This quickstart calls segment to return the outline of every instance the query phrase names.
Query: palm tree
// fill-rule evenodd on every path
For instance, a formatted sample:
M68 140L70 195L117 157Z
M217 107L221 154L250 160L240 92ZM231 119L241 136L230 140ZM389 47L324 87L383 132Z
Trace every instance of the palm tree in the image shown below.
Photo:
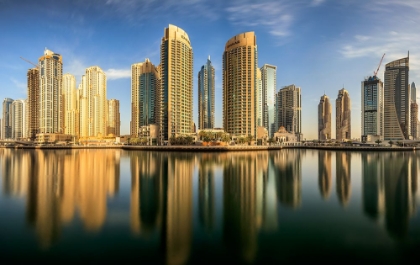
M374 142L378 144L378 147L379 145L382 141L379 139L378 139Z

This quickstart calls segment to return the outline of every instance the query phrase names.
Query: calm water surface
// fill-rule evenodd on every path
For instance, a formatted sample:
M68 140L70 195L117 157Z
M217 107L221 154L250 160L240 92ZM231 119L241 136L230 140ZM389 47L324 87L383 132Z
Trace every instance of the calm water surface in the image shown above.
M177 153L107 150L22 150L0 149L0 261L50 260L71 261L85 260L98 261L134 261L157 264L185 264L209 262L256 263L315 261L327 262L358 261L385 263L417 262L420 249L420 195L418 190L420 159L419 152L340 152L309 150L288 150L264 152L196 153Z

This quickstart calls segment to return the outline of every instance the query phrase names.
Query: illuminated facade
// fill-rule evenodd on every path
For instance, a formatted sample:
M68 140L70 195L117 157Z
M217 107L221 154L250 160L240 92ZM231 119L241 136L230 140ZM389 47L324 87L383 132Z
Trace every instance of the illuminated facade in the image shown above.
M236 35L226 42L223 58L223 126L226 132L234 136L246 136L251 135L256 136L256 129L257 125L256 114L256 106L257 102L256 98L257 80L257 62L258 64L256 37L254 32L247 32Z
M277 87L276 80L276 73L277 67L269 64L265 64L261 67L262 91L262 97L263 119L263 125L268 131L270 137L273 137L274 133L277 129L275 125L275 103L276 85Z
M26 100L14 100L12 103L11 108L12 120L11 125L12 123L12 138L18 140L25 139L27 136L27 105Z
M209 57L206 64L202 66L200 71L198 75L198 118L199 120L198 125L199 129L210 129L214 128L214 108L215 82L215 70L212 65Z
M351 138L351 102L348 91L343 88L339 91L336 101L336 141L343 141Z
M361 118L361 135L364 136L371 135L378 136L383 139L383 116L384 112L383 89L383 82L375 76L372 76L362 81L361 92L361 105L362 109Z
M158 140L160 142L168 141L172 137L188 134L193 132L193 50L187 33L179 27L170 24L164 31L164 35L161 41L160 73L161 79L161 85L157 101L159 102L158 111L158 116L159 126L161 134Z
M28 136L31 140L35 140L36 135L39 131L39 115L40 105L39 96L40 98L39 72L38 68L33 68L28 70L27 75L27 109L28 131Z
M145 62L134 64L131 67L131 111L130 134L137 137L139 133L139 128L147 125L156 123L157 91L159 88L159 76L158 71L155 66L151 63L149 59L146 59Z
M86 73L82 78L82 95L80 105L81 110L80 113L80 137L98 137L106 135L106 130L107 116L106 114L108 106L106 96L106 75L100 67L96 66L93 66L86 69Z
M282 126L285 127L287 132L291 132L297 134L301 133L301 88L294 85L290 85L280 89L276 96L276 127L279 128Z
M110 99L109 101L108 99L108 107L107 114L108 112L107 123L107 135L111 134L115 136L120 136L120 110L119 112L120 107L119 100L114 99Z
M385 74L384 103L384 140L399 140L408 139L410 132L410 89L408 81L409 81L409 56L386 64Z
M62 75L63 69L62 56L47 49L46 49L43 56L39 58L40 80L39 78L40 85L39 104L40 102L39 119L39 133L63 133L64 120L63 116L62 99Z
M62 83L63 87L62 91L63 93L63 97L64 121L64 133L70 135L79 136L79 112L77 108L77 98L76 81L73 75L67 73L63 75L63 79Z
M318 140L323 141L327 140L331 140L331 115L332 109L329 97L324 94L321 98L319 103L318 106Z

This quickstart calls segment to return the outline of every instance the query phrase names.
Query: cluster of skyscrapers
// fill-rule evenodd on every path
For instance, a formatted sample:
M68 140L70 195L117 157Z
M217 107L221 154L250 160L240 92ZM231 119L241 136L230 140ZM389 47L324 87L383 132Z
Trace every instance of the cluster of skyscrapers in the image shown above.
M232 136L243 137L251 135L255 138L258 127L265 127L271 138L275 131L281 126L294 133L301 134L301 103L300 88L293 85L284 88L276 94L276 66L266 64L258 69L258 56L255 32L247 32L235 36L227 41L223 55L223 129ZM148 132L152 126L156 126L158 133L156 140L156 144L164 144L172 137L188 135L195 132L195 125L193 121L193 50L187 34L183 29L170 24L164 31L160 49L160 64L156 67L147 58L144 62L132 64L131 99L131 115L130 134L135 137L144 136L143 132ZM215 123L215 71L209 56L208 60L201 68L198 74L198 130L214 129ZM154 137L148 134L146 136Z
M3 102L3 113L1 133L1 139L9 139L24 140L28 139L35 140L38 135L53 134L70 136L70 140L94 138L120 134L120 124L119 101L114 99L106 100L106 75L100 67L94 66L87 68L77 89L75 76L67 73L63 75L63 64L61 55L46 49L43 56L39 58L38 64L27 72L28 99L16 100L6 98Z
M415 83L409 84L409 56L386 64L385 69L385 83L378 78L376 74L365 79L361 84L361 135L362 141L404 140L415 139L419 139L418 128L418 105L416 101L416 88ZM343 88L339 93L336 102L336 140L342 141L351 139L351 102L348 92ZM331 140L331 105L328 96L323 95L318 106L318 139L322 141Z

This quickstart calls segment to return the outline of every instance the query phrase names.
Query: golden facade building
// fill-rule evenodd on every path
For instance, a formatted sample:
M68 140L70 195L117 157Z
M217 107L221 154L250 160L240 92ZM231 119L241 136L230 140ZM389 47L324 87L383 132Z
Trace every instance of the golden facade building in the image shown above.
M158 101L159 103L157 112L159 113L159 127L161 131L160 142L167 141L172 137L188 134L193 132L193 50L187 33L179 27L170 24L164 31L164 35L161 41L161 55L160 60L161 84Z
M257 50L256 37L254 32L246 32L237 35L227 41L223 56L223 126L226 132L234 136L246 136L251 135L256 136L257 119L256 116L256 106L257 102L256 98L257 78Z
M12 128L12 138L18 140L26 139L27 137L27 101L25 100L19 99L21 100L15 100L13 101L11 106Z
M77 102L76 104L77 99L76 82L75 76L67 73L63 75L63 90L62 88L63 98L64 120L64 133L67 134L77 136L79 135L78 127L79 119L79 112L77 108Z
M351 102L348 91L343 88L339 91L336 101L336 140L341 141L347 140L351 139Z
M39 58L40 84L39 105L40 103L39 116L39 133L63 133L63 128L64 122L63 118L62 97L62 71L63 64L61 55L47 49L46 49L43 56Z
M410 87L408 82L409 80L409 56L386 64L385 72L384 97L384 140L400 140L409 139L410 131Z
M39 134L39 115L40 105L39 96L40 98L39 72L38 68L33 68L28 70L27 75L27 109L28 131L28 136L31 140L35 140L37 132Z
M145 62L138 63L131 65L131 111L130 134L135 137L138 137L140 127L156 123L156 113L155 113L157 105L157 91L160 87L159 73L155 66L151 63L149 59L146 59Z
M80 138L93 137L100 137L106 135L107 114L107 108L108 106L106 96L107 89L106 82L106 76L103 70L97 66L93 66L86 69L86 73L82 78L82 91L83 89L80 105L81 103L80 120Z
M323 141L327 140L331 140L331 117L332 109L329 97L324 94L321 98L318 107L318 140Z
M107 122L107 133L105 134L109 135L111 134L115 136L120 136L120 107L119 100L114 99L110 99L109 101L108 99Z

